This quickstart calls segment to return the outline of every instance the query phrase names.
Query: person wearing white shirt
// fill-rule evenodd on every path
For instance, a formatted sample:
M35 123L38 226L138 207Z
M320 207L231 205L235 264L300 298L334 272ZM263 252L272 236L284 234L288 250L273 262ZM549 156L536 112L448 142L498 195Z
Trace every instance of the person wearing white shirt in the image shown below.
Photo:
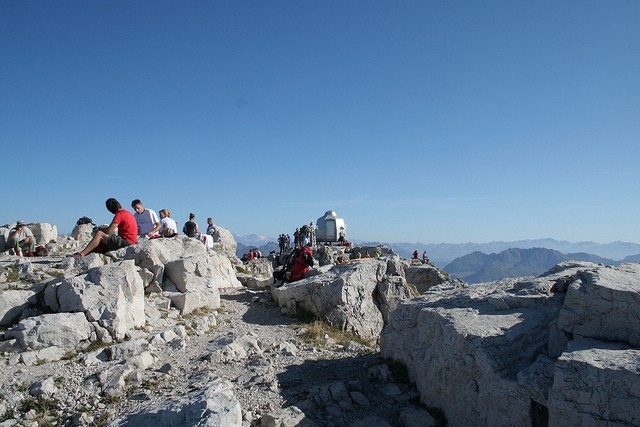
M135 212L134 216L138 225L138 230L139 238L151 238L158 235L162 225L155 211L145 208L139 199L135 199L130 203Z
M172 237L177 235L177 223L170 217L171 213L167 209L163 209L159 211L160 219L162 226L160 233L163 237Z

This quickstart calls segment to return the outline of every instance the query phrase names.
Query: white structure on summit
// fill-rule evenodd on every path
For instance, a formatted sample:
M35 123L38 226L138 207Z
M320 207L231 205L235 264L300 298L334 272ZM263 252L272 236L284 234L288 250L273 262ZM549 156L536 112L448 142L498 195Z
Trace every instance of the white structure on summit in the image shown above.
M316 226L317 226L316 237L317 242L336 242L339 240L340 232L346 233L347 226L344 219L338 217L335 211L330 210L325 213L323 217L317 219Z

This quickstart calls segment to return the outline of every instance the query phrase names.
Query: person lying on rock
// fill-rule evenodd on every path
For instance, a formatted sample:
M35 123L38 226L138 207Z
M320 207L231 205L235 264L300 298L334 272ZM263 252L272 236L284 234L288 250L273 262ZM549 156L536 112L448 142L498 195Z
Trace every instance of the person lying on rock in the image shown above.
M106 229L98 229L91 240L82 251L74 253L74 258L78 259L93 252L102 253L131 245L137 243L138 231L138 226L135 218L130 212L122 208L121 204L114 198L108 198L105 203L107 210L115 215L111 223ZM114 232L117 227L117 234Z

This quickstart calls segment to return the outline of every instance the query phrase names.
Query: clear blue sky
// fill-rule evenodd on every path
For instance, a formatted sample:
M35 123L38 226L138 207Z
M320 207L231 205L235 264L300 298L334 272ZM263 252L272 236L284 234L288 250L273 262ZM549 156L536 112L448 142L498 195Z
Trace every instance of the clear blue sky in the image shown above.
M640 124L640 1L313 1L62 1L3 0L0 4L0 123L4 187L0 224L21 220L56 224L60 233L70 231L82 215L102 224L112 219L103 202L113 196L128 208L135 197L154 210L167 208L180 225L193 211L202 227L208 215L233 233L278 236L333 210L348 223L348 238L392 242L453 243L542 238L606 243L617 240L639 242Z

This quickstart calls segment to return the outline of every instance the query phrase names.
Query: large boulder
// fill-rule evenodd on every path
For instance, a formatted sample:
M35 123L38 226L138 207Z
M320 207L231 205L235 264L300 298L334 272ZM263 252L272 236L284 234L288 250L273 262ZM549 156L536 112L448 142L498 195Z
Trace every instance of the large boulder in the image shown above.
M403 270L399 257L393 257L371 258L336 266L324 273L291 283L286 283L279 287L273 287L271 292L274 300L284 313L295 315L308 315L327 321L339 329L351 332L364 339L376 341L390 314L400 301L412 297L403 275Z
M51 242L55 242L58 238L58 234L56 225L45 223L33 223L27 225L29 229L33 232L37 245L45 245Z
M321 266L340 263L340 260L345 259L349 259L349 252L351 248L346 246L329 246L319 245L314 252L314 258L319 262L317 263ZM284 256L288 255L286 252ZM284 260L281 262L284 263Z
M568 285L566 301L562 308L558 321L559 327L569 333L609 341L617 341L640 347L640 264L624 264L618 267L603 267L590 270L586 270L575 276L573 281Z
M233 268L227 258L214 252L196 254L185 258L169 262L165 266L165 276L177 289L180 293L173 296L172 301L183 314L189 313L199 308L220 308L220 298L219 289L229 287L240 287L241 283L237 279Z
M625 344L584 338L577 338L569 343L569 346L556 363L553 375L553 386L549 394L549 426L569 426L573 427L614 425L635 426L640 425L640 377L640 349Z
M613 425L622 419L626 425L640 425L634 411L640 395L640 360L636 339L640 334L640 311L636 310L640 288L640 265L627 265L613 268L590 263L566 262L535 279L501 281L447 289L436 287L414 300L402 302L393 313L381 337L381 355L403 363L417 386L425 406L441 408L450 426L483 425L510 426L533 425ZM580 391L584 384L586 394Z
M237 243L234 238L232 233L228 230L220 226L216 226L216 230L213 235L213 249L226 255L229 259L237 258L236 252L237 248Z
M429 264L413 263L409 261L404 261L404 271L406 280L408 284L415 286L418 292L422 293L435 286L451 283L450 284L460 283L458 279L453 279L445 272Z
M224 288L237 288L243 285L237 280L235 269L228 258L226 256L215 251L208 251L204 254L199 254L176 261L166 265L166 272L172 280L178 280L183 282L185 287L193 283L202 282L207 282L209 286L219 289ZM181 278L176 277L176 265L178 269Z
M71 237L72 237L80 242L85 243L89 242L92 239L94 226L94 225L90 223L88 224L77 224L74 228L71 233Z
M274 270L272 261L267 258L260 258L251 260L243 264L236 266L236 275L241 284L249 288L265 288L271 285L274 281L273 274Z
M63 279L59 282L52 282L44 291L44 303L51 309L57 312L84 312L89 321L98 323L101 327L106 328L114 339L123 340L129 331L137 327L142 327L145 323L143 282L133 261L125 260L90 269L86 274Z
M2 226L4 227L0 227L0 252L4 252L8 249L7 245L8 237L10 230L11 229L7 226Z
M72 350L77 349L82 342L90 339L93 329L83 313L57 313L55 314L44 314L39 316L31 317L21 320L16 327L9 330L5 334L7 338L15 338L21 347L25 350L35 350L54 346L66 350Z
M162 238L147 240L142 240L139 244L130 246L125 249L124 259L134 259L137 266L147 268L159 265L163 265L169 262L197 254L201 254L206 252L206 248L200 240L182 235L170 238Z
M0 290L0 326L7 326L13 324L18 321L24 310L28 305L36 303L36 292L29 290L9 289L7 290Z
M141 405L137 413L123 416L111 422L109 427L123 427L127 426L150 427L196 426L209 427L242 427L242 409L238 400L233 393L233 385L229 382L216 377L210 374L205 374L198 382L202 387L182 396L174 396L164 402L151 402Z

